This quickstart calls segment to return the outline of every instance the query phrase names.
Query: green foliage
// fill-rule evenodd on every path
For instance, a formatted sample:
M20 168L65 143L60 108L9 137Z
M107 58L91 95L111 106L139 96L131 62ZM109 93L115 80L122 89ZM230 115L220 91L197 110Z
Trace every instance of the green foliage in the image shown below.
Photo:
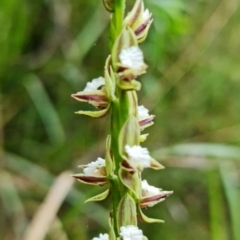
M150 149L155 149L154 156L166 166L166 170L159 173L146 172L151 178L150 183L165 189L174 189L174 194L164 206L149 210L151 217L165 219L164 225L152 225L150 230L142 228L150 240L185 239L211 240L240 239L239 226L239 177L240 117L239 113L240 91L239 52L240 48L239 35L239 2L231 1L148 0L145 5L154 13L154 22L147 41L143 46L149 68L147 74L141 78L144 83L140 96L141 103L150 108L157 118L150 132L148 144ZM100 1L94 0L85 1L77 0L46 1L40 0L28 1L2 0L0 4L0 112L0 132L4 138L4 145L0 147L4 152L0 159L0 239L7 240L20 239L56 177L63 171L70 170L77 171L76 166L93 160L104 150L104 140L108 131L105 127L109 118L94 121L86 117L79 117L72 114L79 109L79 104L70 98L70 94L79 90L92 78L101 74L103 63L109 51L106 29L109 19ZM106 206L93 203L82 204L88 197L99 194L97 188L89 192L88 188L78 184L71 191L61 207L57 216L61 223L66 239L89 239L97 233L106 231L108 218ZM82 103L81 108L85 110L91 109ZM53 234L49 234L45 239L54 239Z

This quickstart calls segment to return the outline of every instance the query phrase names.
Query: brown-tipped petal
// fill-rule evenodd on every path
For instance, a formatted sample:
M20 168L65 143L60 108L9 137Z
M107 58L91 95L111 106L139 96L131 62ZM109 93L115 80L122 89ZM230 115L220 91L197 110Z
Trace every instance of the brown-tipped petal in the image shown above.
M75 99L82 102L87 102L98 108L107 108L105 107L109 104L106 95L103 91L97 90L98 91L88 92L79 92L75 94L70 95Z
M99 118L104 117L107 113L109 109L110 105L105 109L97 111L78 111L74 113L78 114L83 115L95 118Z
M145 29L140 32L140 30L137 35L135 31L135 33L137 37L138 41L139 44L143 42L146 38L148 34L149 29L153 21L152 19L147 25Z
M139 124L141 128L145 128L151 126L153 123L153 119L156 117L154 115L150 115L149 117L142 119L139 121Z
M90 198L85 201L85 203L93 201L101 201L106 199L109 195L109 189L108 189L102 193Z
M139 213L141 220L147 223L163 223L166 221L158 219L149 218L145 215L143 213L140 207L139 208L138 207Z
M140 200L140 206L143 208L150 207L160 202L165 200L165 198L173 193L173 191L164 191L160 192L160 193L149 197L145 197Z
M160 170L165 168L165 167L154 159L152 158L150 162L150 168L157 170Z
M87 184L93 185L97 185L101 186L107 184L108 182L106 177L105 176L99 177L94 176L90 176L83 174L77 174L72 176L81 182Z
M147 29L147 32L153 20L150 18L152 18L152 14L150 14L148 18L149 19L144 20L146 21L144 22L135 30L134 31L134 32L137 36L137 38L140 36L144 35L146 32Z

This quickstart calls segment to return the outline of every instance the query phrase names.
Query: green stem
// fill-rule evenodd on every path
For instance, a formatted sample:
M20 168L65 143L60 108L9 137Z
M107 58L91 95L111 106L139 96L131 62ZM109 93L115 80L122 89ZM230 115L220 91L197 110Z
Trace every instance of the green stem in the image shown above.
M114 11L113 13L111 22L110 27L110 49L111 49L116 39L119 35L122 29L124 16L125 6L125 1L127 0L114 0Z
M120 182L118 175L119 167L122 159L119 153L119 147L118 140L120 131L124 123L127 119L127 115L122 113L128 109L128 105L126 101L123 102L123 97L125 94L119 89L117 89L116 92L118 99L112 103L111 122L111 144L112 154L113 154L116 167L114 175L110 177L110 182L112 194L112 200L113 210L112 214L115 236L119 238L119 231L117 221L117 215L119 203L124 195L126 191L126 187ZM123 27L123 23L125 7L125 0L114 0L114 10L111 22L110 29L110 51L114 43L121 32Z

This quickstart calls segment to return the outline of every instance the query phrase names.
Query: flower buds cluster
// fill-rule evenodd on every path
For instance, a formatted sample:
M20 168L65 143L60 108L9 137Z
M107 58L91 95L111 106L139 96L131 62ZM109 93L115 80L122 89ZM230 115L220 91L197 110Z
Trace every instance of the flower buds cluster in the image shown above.
M105 159L99 157L97 160L86 165L81 165L83 172L73 176L82 183L101 186L105 184L109 186L108 190L87 200L88 201L98 201L106 199L110 194L113 199L113 210L110 215L110 229L109 234L101 234L92 240L148 240L137 226L137 216L144 221L149 223L156 222L162 222L162 220L149 218L143 214L142 210L153 206L162 201L173 192L169 191L163 191L162 189L149 185L147 181L141 178L142 173L145 168L151 168L157 170L164 168L161 164L150 156L148 149L140 146L140 143L146 140L148 134L141 134L142 131L153 124L154 115L150 115L148 110L143 106L138 106L138 101L136 91L141 90L141 85L137 78L146 72L147 66L144 61L143 53L139 47L139 44L144 41L147 36L152 21L152 15L148 9L144 9L143 0L136 0L132 9L127 15L122 22L122 28L119 34L115 39L111 53L108 57L105 64L103 77L99 77L88 82L84 90L72 95L72 97L81 102L89 102L97 111L78 111L76 113L96 118L102 117L111 111L111 131L106 141L106 148ZM104 5L107 10L114 13L114 0L103 0Z

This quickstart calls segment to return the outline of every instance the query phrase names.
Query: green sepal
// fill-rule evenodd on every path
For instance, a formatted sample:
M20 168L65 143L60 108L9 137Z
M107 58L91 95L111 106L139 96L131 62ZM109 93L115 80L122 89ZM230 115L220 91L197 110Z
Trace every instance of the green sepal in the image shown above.
M116 82L114 73L110 64L111 60L111 55L109 55L106 61L104 74L105 82L105 89L108 99L112 100L113 102L116 98L115 94Z
M136 204L133 198L132 198L127 192L124 197L121 200L118 207L117 216L117 220L118 228L119 230L121 226L125 226L132 225L137 226L137 217Z
M141 83L135 80L126 81L124 80L119 79L118 85L119 87L120 88L127 91L129 90L133 90L138 91L141 89Z
M106 170L107 176L108 176L113 173L113 172L115 169L115 161L113 160L113 156L111 150L111 135L108 135L106 141L106 152L105 156L106 166Z
M138 100L136 91L126 91L125 94L126 101L128 102L128 115L130 115L137 116L138 112ZM139 130L140 132L140 127Z
M147 138L149 134L142 134L141 136L140 134L140 139L139 140L141 143L145 141Z
M128 145L130 146L139 145L140 128L139 127L138 121L136 117L132 115L131 114L123 126L120 132L119 137L119 148L120 156L121 154L124 158L125 152L124 146Z
M109 189L108 189L102 193L92 197L86 200L85 203L95 201L100 201L104 200L108 197L109 193Z
M95 118L99 118L105 116L107 113L109 109L110 105L105 109L97 111L78 111L74 113L78 114L83 115Z
M109 240L116 240L116 238L113 227L111 227L109 231Z
M151 158L150 163L150 168L157 170L160 170L166 168L164 166L157 161L155 159Z
M120 167L119 172L119 176L121 181L135 196L138 200L141 194L141 178L137 175L140 173L136 172L133 173L126 170L122 167Z
M110 213L109 222L109 240L116 240L116 236L114 230L113 220L111 216L111 215Z
M121 50L129 48L133 46L138 46L138 42L136 37L132 29L128 27L123 29L121 33L114 44L112 51L112 62L114 67L117 68L118 63L120 62L119 59L119 55L121 51Z
M138 212L139 210L140 217L144 222L149 223L164 223L165 221L160 219L156 219L150 218L143 214L143 213L140 207L138 207Z

